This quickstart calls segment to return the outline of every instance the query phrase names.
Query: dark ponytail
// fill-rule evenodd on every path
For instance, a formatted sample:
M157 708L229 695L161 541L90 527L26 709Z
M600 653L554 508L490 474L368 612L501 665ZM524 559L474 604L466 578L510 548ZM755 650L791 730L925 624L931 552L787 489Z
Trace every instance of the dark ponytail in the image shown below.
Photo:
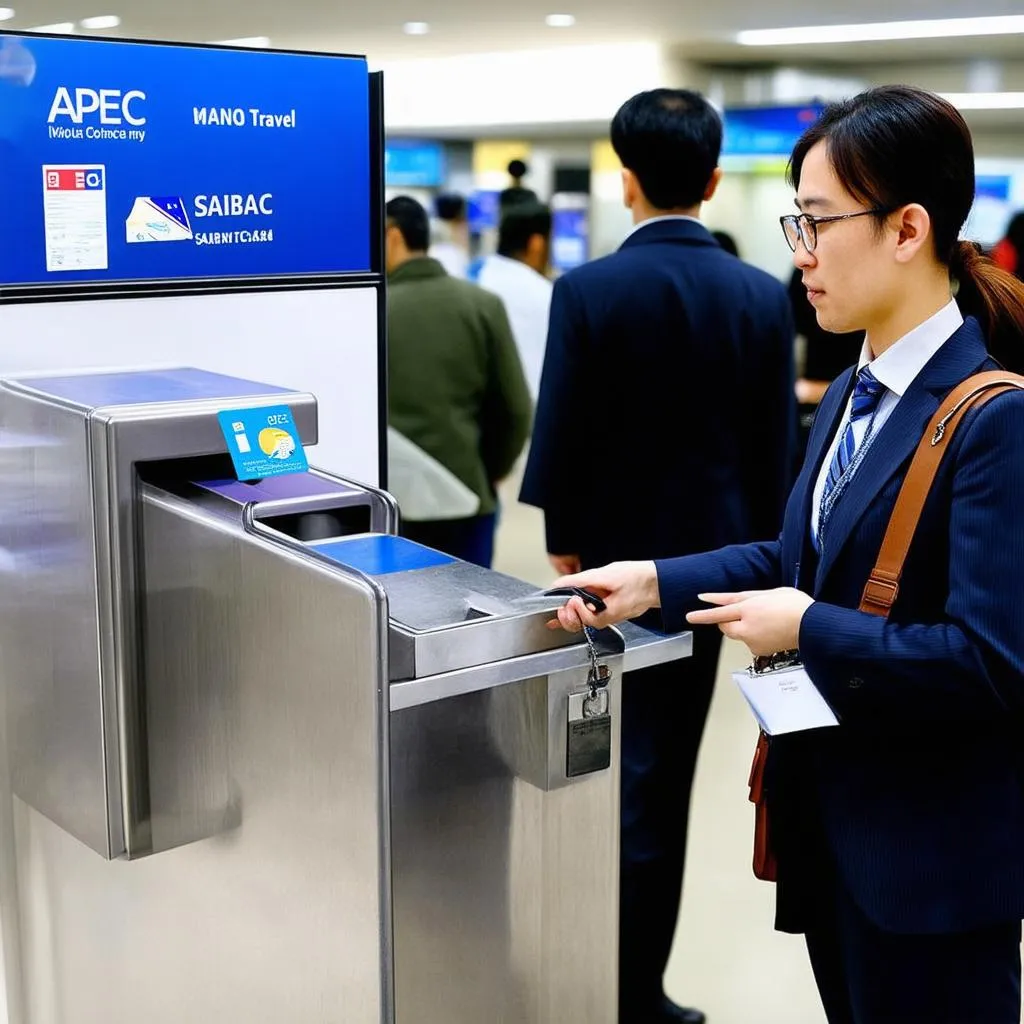
M790 180L798 187L803 163L811 148L825 140L832 169L852 196L869 206L890 211L912 203L921 204L930 215L936 258L949 269L962 313L977 317L985 333L991 354L1007 368L1024 372L1024 283L1000 269L972 243L959 240L959 235L974 202L975 180L973 143L967 123L953 105L931 92L908 86L885 86L866 91L849 100L831 104L797 142L790 165ZM876 215L881 223L885 214Z
M1012 274L998 267L990 257L983 255L975 242L959 241L950 263L950 273L956 285L956 297L962 311L978 318L986 335L990 354L1005 367L1016 372L1024 372L1024 283Z

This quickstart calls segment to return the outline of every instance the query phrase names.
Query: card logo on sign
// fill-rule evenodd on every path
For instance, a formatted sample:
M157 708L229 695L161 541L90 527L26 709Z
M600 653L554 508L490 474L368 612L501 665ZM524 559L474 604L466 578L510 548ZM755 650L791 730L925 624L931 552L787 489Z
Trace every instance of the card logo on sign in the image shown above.
M48 169L45 173L45 183L48 191L104 191L104 169L99 167L87 168L68 167L57 169Z
M145 93L137 89L124 92L112 89L71 88L60 85L55 93L47 120L49 138L61 141L128 141L140 143L145 142L147 118L143 106L147 98Z
M91 115L99 114L97 119L102 125L119 126L123 123L138 126L146 124L146 117L139 114L134 104L146 101L146 94L138 89L122 93L121 90L77 88L72 91L69 87L61 86L56 91L48 117L48 124L54 124L61 118L66 118L76 125L81 125Z
M128 243L187 241L193 239L193 234L183 199L176 196L167 197L137 197L126 223L126 239Z

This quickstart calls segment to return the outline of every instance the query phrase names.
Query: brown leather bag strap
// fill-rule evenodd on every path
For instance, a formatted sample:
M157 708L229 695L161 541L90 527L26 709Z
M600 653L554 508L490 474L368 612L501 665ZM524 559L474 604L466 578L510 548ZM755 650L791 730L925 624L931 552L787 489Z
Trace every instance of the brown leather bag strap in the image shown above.
M893 510L876 564L863 591L860 611L886 617L896 599L904 564L925 502L942 459L957 428L969 410L983 405L998 395L1015 388L1024 390L1024 376L998 370L979 373L965 380L950 393L932 419L917 449Z

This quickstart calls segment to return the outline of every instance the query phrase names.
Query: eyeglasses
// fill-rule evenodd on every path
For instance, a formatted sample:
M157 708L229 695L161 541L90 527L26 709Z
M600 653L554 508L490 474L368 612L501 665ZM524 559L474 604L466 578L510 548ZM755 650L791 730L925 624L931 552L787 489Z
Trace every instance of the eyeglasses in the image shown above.
M802 243L809 254L815 250L817 243L817 224L847 220L867 215L878 215L893 212L886 208L875 208L842 215L814 216L807 214L787 215L780 217L780 223L791 251L796 251L798 241Z

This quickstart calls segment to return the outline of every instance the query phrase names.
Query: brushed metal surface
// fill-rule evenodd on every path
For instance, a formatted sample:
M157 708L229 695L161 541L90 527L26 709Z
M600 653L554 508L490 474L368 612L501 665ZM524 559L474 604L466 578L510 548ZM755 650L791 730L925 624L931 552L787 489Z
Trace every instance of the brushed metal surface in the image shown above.
M487 690L526 678L575 669L587 669L590 663L586 645L578 639L575 644L554 650L416 679L392 682L390 688L390 704L392 712L481 690Z
M659 664L692 656L693 646L693 634L689 631L673 634L666 634L650 631L631 622L624 622L615 627L624 640L625 650L623 671L629 672Z
M163 847L213 830L214 836L135 861L105 861L19 800L14 808L27 1013L17 1024L180 1024L184 1021L259 1024L389 1024L393 1021L388 847L384 596L375 585L247 533L172 496L148 491L141 502L146 595L143 608L150 799L153 841Z
M400 1024L613 1024L617 1017L617 933L620 673L612 681L613 749L612 768L570 781L564 778L567 694L585 688L586 669L577 669L391 712L392 839L394 879L396 1014ZM548 781L560 775L562 784L552 787Z
M184 474L190 458L227 451L216 413L226 409L281 404L290 405L303 444L316 442L316 399L310 394L290 393L229 400L212 400L147 405L143 404L94 410L90 415L95 499L98 523L96 541L101 609L101 636L111 649L103 664L105 706L116 708L116 741L119 754L118 787L123 843L120 851L131 857L146 856L152 849L147 806L145 713L143 693L146 683L139 670L141 654L138 615L141 592L138 584L136 500L138 463L180 458ZM103 628L102 616L109 615L109 628Z
M442 566L382 576L379 580L387 592L392 623L391 652L392 680L429 676L575 644L579 640L564 632L547 630L546 623L551 617L550 609L520 600L537 595L536 587L517 579L458 560Z
M227 451L215 414L228 407L291 404L303 441L316 441L316 402L311 395L294 393L93 409L45 392L45 376L0 382L0 571L4 577L0 606L3 686L7 691L12 788L21 797L103 856L140 855L150 848L146 802L144 714L141 710L135 552L135 462L159 459L184 458Z
M450 563L425 569L382 576L380 580L388 595L391 617L410 630L426 632L464 623L471 613L515 615L532 614L544 610L519 604L520 598L536 595L536 587L519 579L466 562L455 560ZM424 588L428 588L432 598L428 601L423 601Z
M13 790L99 853L113 856L122 844L120 812L111 820L107 784L117 764L117 747L108 745L110 722L102 684L94 517L86 416L28 397L16 397L0 386L0 663L6 707L9 763Z
M394 711L471 692L500 686L519 679L590 666L587 648L579 635L559 634L567 639L567 645L557 649L469 667L422 678L393 680L390 689L390 707ZM669 635L653 632L627 622L597 634L596 639L600 654L605 662L611 656L601 641L602 634L617 634L625 649L623 671L630 671L692 655L692 636L690 632ZM394 648L395 627L392 623L392 652Z

